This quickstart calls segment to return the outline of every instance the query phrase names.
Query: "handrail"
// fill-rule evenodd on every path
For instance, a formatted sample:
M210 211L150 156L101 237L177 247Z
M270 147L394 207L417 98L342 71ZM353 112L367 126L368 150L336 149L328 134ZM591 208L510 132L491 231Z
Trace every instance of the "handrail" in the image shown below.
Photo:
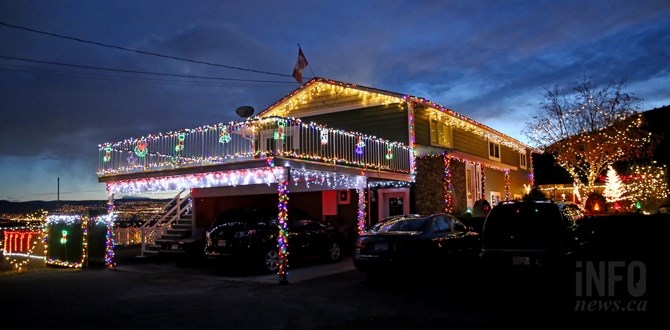
M413 154L413 149L401 143L386 140L360 133L334 129L312 123L307 124L298 119L277 117L251 119L243 122L234 122L173 132L150 135L146 137L128 139L118 142L99 145L99 167L97 172L100 177L121 174L204 166L228 163L267 156L278 156L327 163L334 163L375 170L404 173L410 173Z
M191 209L191 204L190 193L182 197L185 190L184 188L171 200L166 203L163 207L163 210L168 210L147 221L140 227L141 239L141 256L144 256L148 244L153 243L164 234L167 229L171 228L174 222L181 218L185 214L189 213Z

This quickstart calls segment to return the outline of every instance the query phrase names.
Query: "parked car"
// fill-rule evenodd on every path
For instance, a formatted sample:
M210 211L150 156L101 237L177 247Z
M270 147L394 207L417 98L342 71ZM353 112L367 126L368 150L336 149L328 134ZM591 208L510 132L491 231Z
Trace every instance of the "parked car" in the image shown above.
M277 272L279 263L279 258L277 242L278 230L278 212L276 208L251 208L231 210L218 215L206 233L205 255L210 258L227 259L248 262L268 272ZM336 228L327 225L310 217L303 211L296 209L290 209L288 213L288 250L291 260L298 258L319 257L334 262L341 260L342 246L341 236Z
M368 231L360 235L356 243L353 259L356 268L372 276L404 269L415 269L419 267L434 268L441 268L449 261L459 260L476 259L481 248L479 234L466 227L457 219L451 215L442 213L425 216L414 215L398 216L383 221L373 227Z
M565 260L582 246L588 242L588 231L582 225L584 215L576 205L567 203L557 203L551 200L527 200L502 202L492 208L484 223L482 238L482 248L481 257L489 265L532 265L539 266L556 265Z

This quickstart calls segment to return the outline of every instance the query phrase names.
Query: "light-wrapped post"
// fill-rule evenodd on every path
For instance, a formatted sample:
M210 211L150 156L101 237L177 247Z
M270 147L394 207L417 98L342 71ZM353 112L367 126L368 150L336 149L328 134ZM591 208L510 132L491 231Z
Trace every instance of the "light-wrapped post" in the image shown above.
M286 168L286 171L281 178L277 178L278 200L278 209L279 231L277 241L278 239L278 254L279 258L278 273L280 284L287 284L288 282L288 233L288 207L288 185L290 181L290 168Z

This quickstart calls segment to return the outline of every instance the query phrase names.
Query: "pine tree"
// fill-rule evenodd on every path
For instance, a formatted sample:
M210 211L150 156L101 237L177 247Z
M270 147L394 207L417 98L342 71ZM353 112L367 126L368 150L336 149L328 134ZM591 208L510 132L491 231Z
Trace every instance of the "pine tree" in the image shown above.
M608 203L613 203L623 199L623 196L625 192L624 186L621 180L612 166L610 165L607 171L607 176L605 186L604 195Z

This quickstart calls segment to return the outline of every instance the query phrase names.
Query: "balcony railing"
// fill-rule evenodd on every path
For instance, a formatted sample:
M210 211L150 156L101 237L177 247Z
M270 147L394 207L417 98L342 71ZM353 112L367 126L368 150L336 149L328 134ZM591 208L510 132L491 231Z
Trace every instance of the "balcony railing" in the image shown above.
M397 142L388 141L360 133L343 131L311 123L304 123L298 119L275 117L250 119L243 122L234 122L172 132L99 145L99 167L97 172L100 177L129 173L154 171L222 164L268 156L276 156L401 173L410 173L413 150L409 147Z

